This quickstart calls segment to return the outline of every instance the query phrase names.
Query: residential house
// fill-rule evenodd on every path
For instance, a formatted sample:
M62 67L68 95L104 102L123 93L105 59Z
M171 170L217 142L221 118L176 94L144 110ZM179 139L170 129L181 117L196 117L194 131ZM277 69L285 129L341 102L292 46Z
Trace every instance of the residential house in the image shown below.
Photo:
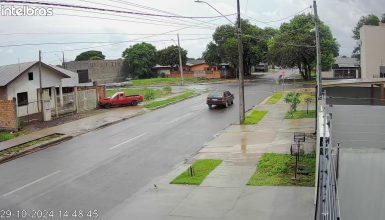
M337 57L335 60L334 64L332 66L332 76L330 76L334 79L352 79L361 78L361 75L360 62L357 58L341 57Z
M164 66L157 64L154 68L153 66L153 70L156 72L157 76L164 77L166 77L170 75L171 71L171 66Z
M91 83L84 84L79 82L77 73L52 65L41 62L41 79L40 77L39 64L39 61L29 62L0 66L0 99L5 100L11 100L15 99L17 118L28 117L28 122L31 118L34 119L41 120L42 104L47 112L48 117L44 120L50 120L52 111L58 115L61 110L69 103L74 107L74 89L78 86L90 86L93 84ZM40 86L42 89L42 98L40 94Z
M328 104L342 104L349 105L353 104L372 105L385 105L385 26L368 26L364 25L360 30L361 58L360 65L361 73L349 74L350 79L344 78L343 79L323 80L323 87L326 91L327 99ZM349 64L349 66L357 65L357 62L352 64Z
M77 61L64 62L64 68L77 73L79 78L79 82L86 83L92 81L101 84L114 83L121 82L125 81L128 76L127 72L125 68L124 61L123 59L119 59L115 60L99 60Z

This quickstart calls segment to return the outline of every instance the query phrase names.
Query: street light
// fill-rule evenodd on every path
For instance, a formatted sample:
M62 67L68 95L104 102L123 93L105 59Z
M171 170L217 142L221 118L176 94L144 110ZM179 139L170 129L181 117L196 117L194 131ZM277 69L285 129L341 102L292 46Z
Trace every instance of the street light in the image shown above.
M238 66L239 70L238 72L239 78L238 76L239 82L239 119L241 125L244 122L245 118L245 107L244 102L245 104L244 93L244 81L243 60L243 55L242 34L241 27L240 6L240 2L241 1L237 0L237 20L238 32L237 37L238 35L238 44L239 62ZM195 0L195 2L200 3L205 3L229 21L230 23L235 24L234 22L233 22L226 16L207 2L200 0Z

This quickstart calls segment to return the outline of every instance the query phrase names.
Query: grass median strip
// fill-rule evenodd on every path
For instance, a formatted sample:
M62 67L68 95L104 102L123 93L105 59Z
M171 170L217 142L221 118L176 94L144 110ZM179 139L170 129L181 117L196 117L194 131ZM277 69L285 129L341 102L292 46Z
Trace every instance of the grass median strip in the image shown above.
M180 95L167 99L159 101L154 101L146 104L143 106L152 110L167 106L178 102L187 99L196 95L197 94L191 91L186 91Z
M61 134L53 134L38 139L21 144L7 149L2 151L0 151L0 160L1 160L23 153L32 149L37 145L47 143L51 140L64 136Z
M267 104L277 104L281 99L283 95L283 93L282 92L278 92L276 93L275 93L268 99Z
M254 110L251 114L247 115L244 122L245 125L254 125L259 123L259 121L261 121L267 113L267 111L262 111Z
M299 163L299 167L302 172L299 172L299 181L296 183L291 180L294 175L295 163L295 157L290 155L284 154L267 153L263 154L257 166L255 174L251 177L247 185L256 186L307 186L311 187L314 186L315 174L315 154L309 154L300 156Z
M196 185L200 185L207 176L220 164L221 164L222 160L198 160L191 166L192 168L192 173L190 168L181 174L171 182L171 184L175 184Z
M286 119L298 119L311 118L315 118L316 116L316 111L314 110L309 110L308 112L305 110L299 110L295 111L290 111L286 113L285 118Z

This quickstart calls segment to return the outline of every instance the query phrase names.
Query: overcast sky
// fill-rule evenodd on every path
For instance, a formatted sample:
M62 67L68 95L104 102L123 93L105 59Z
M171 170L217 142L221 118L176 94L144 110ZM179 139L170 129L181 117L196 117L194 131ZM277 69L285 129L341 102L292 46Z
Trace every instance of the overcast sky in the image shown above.
M170 19L153 17L133 16L126 17L105 15L100 13L92 13L81 11L65 10L58 8L53 8L53 16L41 17L9 17L0 16L0 45L52 42L95 42L97 43L9 47L0 47L0 65L36 60L38 59L38 49L43 50L43 61L54 64L60 64L62 57L62 53L57 51L64 51L66 61L72 60L81 52L88 49L79 50L75 49L91 47L96 50L100 50L106 55L106 59L113 59L120 58L123 50L138 41L148 41L160 49L176 43L176 32L180 33L181 46L188 50L188 57L196 58L200 57L211 37L216 25L227 24L228 20L221 18L204 24L198 20L184 19ZM385 12L385 7L383 0L318 0L318 9L321 20L331 27L333 34L341 45L340 54L350 56L355 44L352 38L352 30L360 16L373 13L379 16ZM85 5L94 7L146 12L150 13L161 14L161 12L136 7L118 2L125 2L134 3L178 14L186 16L218 16L216 12L207 5L196 3L192 0L73 0L59 1L49 0L53 2L61 2L67 4ZM255 22L254 20L265 21L273 21L290 16L310 6L313 1L305 0L241 0L241 6L242 14L253 18L252 23L263 28L268 24ZM236 12L236 0L206 0L224 14L231 14ZM97 47L106 44L96 42L120 42L118 41L134 41L101 47ZM268 23L269 26L279 27L282 22ZM152 34L158 34L168 32L173 35L155 35L147 37ZM108 33L106 34L78 34L80 33ZM30 33L51 33L36 35ZM99 19L102 18L117 19L115 20ZM24 33L16 35L8 33ZM207 18L200 21L208 21ZM310 12L311 8L305 11ZM235 19L234 15L231 19Z

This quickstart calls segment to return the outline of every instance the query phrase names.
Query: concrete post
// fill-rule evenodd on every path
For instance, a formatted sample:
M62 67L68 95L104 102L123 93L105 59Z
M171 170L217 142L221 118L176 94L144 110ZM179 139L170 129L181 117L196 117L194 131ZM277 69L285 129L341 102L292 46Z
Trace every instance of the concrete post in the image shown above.
M63 107L64 106L63 91L62 84L59 85L59 89L60 103L60 107Z
M58 119L59 114L58 113L58 107L57 98L56 87L52 87L51 90L51 95L53 96L55 108L55 115Z
M78 100L79 102L78 93L78 88L76 87L74 87L75 105L76 113L79 113L79 105Z
M384 101L385 97L384 84L380 84L380 93L381 105L384 105L385 101L385 99Z

